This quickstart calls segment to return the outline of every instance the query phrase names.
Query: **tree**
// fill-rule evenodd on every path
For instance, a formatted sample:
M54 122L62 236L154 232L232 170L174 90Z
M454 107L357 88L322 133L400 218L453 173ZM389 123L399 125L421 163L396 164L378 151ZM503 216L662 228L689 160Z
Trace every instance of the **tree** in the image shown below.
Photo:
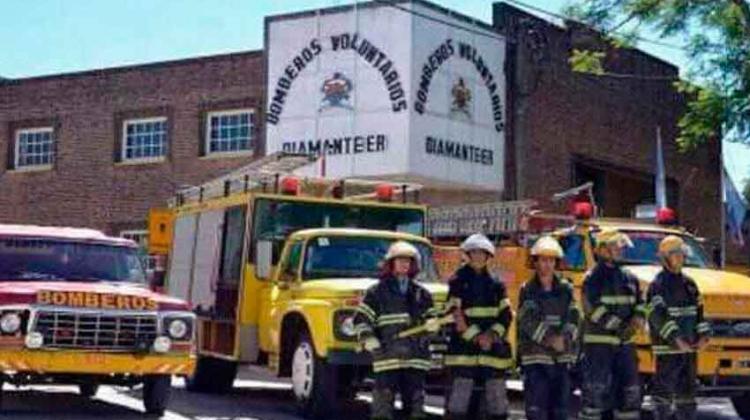
M750 204L750 178L744 180L744 185L742 193L746 203Z
M687 74L687 80L675 80L675 86L688 97L686 110L678 122L680 133L677 139L679 145L686 150L708 141L723 138L750 144L750 5L747 0L575 0L574 4L566 9L566 14L575 20L591 26L609 39L615 48L631 45L643 40L640 34L645 30L655 31L661 39L680 39L684 44L684 49L691 64ZM569 61L575 71L601 75L608 74L602 63L605 52L581 49L573 51Z

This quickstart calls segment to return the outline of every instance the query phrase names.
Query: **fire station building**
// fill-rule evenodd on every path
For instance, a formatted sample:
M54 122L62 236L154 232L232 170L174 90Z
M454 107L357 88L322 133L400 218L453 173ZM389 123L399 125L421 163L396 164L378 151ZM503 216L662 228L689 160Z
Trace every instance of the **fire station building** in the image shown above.
M320 172L326 176L406 180L424 184L422 200L430 204L450 204L536 198L544 206L551 195L592 180L597 203L606 216L630 217L638 205L653 203L657 129L663 140L669 205L677 210L682 224L709 240L709 249L721 243L721 142L714 142L688 154L678 153L674 140L684 101L671 85L679 69L636 49L608 50L606 70L619 76L596 76L572 73L567 60L573 48L607 47L596 35L571 23L549 22L501 2L493 5L493 23L480 22L429 2L417 0L388 5L376 2L266 17L264 50L22 79L0 79L0 222L87 226L144 241L148 209L163 206L180 188L198 184L276 151L314 153L324 157Z

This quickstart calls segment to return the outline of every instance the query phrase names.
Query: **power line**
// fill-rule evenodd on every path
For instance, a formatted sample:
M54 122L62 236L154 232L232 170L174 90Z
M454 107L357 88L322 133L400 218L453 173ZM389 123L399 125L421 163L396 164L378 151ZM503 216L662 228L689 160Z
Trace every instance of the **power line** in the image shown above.
M580 24L591 27L590 24L576 20L564 15L557 13L517 0L503 0L509 3L535 11L564 21L573 21ZM640 36L635 36L636 40L660 46L678 50L685 51L686 47L642 37ZM616 33L616 31L612 33Z

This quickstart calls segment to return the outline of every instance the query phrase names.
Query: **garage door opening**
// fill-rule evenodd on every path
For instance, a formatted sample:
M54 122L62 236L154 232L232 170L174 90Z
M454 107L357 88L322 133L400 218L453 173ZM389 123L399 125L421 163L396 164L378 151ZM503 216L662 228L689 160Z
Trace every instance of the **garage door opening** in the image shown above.
M622 217L627 218L634 217L637 205L651 204L655 203L655 175L584 158L576 157L573 162L574 173L573 177L574 185L581 185L587 182L594 182L593 192L595 201L600 208L603 216L610 217ZM667 179L667 204L672 207L678 207L679 199L679 183L672 179Z

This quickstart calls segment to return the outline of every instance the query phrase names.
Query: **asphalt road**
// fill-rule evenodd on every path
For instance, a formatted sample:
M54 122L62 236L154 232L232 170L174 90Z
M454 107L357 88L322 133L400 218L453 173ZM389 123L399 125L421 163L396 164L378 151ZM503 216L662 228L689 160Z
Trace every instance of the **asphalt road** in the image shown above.
M242 372L232 392L225 395L212 395L196 394L185 391L181 380L175 380L170 409L163 418L169 420L256 420L295 420L303 418L295 412L289 385L265 376L261 371ZM17 390L6 385L1 419L50 419L59 420L72 419L143 419L140 390L109 387L102 387L94 399L80 398L75 387L36 387ZM700 399L699 420L725 420L738 418L728 399ZM346 408L346 420L367 419L369 395L363 394L355 403ZM511 419L524 419L521 391L511 391ZM440 419L442 415L442 399L430 396L427 409L433 419ZM517 383L510 383L510 389L519 387Z

